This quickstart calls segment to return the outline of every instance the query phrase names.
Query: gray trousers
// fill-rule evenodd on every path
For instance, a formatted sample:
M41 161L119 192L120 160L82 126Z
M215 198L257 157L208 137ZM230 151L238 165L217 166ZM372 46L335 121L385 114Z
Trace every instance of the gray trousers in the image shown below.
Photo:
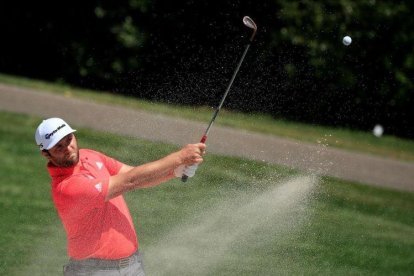
M112 260L90 259L79 261L70 259L68 264L64 266L64 276L76 276L80 275L99 276L145 276L144 268L143 265L142 256L138 251L130 257L120 260Z

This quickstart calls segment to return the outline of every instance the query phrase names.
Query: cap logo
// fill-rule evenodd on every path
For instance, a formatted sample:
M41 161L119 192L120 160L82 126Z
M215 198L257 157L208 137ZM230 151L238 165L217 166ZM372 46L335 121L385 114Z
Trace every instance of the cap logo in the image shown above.
M54 130L52 132L45 135L45 139L49 139L57 132L62 128L66 126L66 124L63 124L61 125Z

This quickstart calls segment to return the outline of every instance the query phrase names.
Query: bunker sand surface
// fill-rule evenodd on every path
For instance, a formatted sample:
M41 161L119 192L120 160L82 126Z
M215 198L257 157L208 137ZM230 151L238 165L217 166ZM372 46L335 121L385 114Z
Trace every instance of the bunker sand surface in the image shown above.
M222 127L216 125L209 134L208 149L209 153L241 157L285 166L311 172L372 185L414 192L414 163L401 161L360 153L353 152L332 148L322 145L312 144L269 135ZM0 84L0 110L38 116L42 118L53 117L60 117L68 121L75 128L82 127L155 141L181 145L198 141L207 124L118 106L77 99L35 90Z

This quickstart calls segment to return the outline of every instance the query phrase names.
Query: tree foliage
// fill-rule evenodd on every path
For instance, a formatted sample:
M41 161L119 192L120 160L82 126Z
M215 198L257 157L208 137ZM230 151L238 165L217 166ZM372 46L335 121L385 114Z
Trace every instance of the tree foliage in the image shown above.
M300 110L300 106L293 108L299 112L292 115L301 119L305 116L309 116L316 122L345 125L368 128L377 123L385 124L389 131L413 135L412 116L413 95L414 43L413 19L411 13L413 6L411 2L397 1L377 1L373 0L353 1L349 0L335 1L277 1L282 5L278 15L284 25L275 36L275 49L287 45L287 53L294 57L285 63L285 69L293 85L292 89L307 91L308 99L298 104L312 108L308 114ZM339 43L346 34L353 38L353 42L348 48Z
M241 55L250 32L241 22L243 15L250 15L260 27L256 40L247 56L226 102L226 107L249 112L266 112L276 117L314 123L370 129L377 123L383 124L386 132L414 138L413 113L414 22L411 13L413 6L411 1L345 0L336 1L292 0L264 0L259 2L251 0L214 0L208 1L178 0L174 1L160 0L82 1L76 0L66 4L54 2L27 2L22 8L20 3L6 2L0 12L0 20L3 32L3 41L1 45L0 70L7 73L70 83L84 87L104 89L148 99L185 104L217 105ZM340 43L344 35L350 35L354 42L347 47Z

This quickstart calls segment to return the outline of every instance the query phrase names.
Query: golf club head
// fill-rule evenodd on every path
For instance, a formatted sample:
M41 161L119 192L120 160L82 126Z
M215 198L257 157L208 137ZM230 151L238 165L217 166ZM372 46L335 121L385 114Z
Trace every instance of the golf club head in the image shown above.
M243 21L244 25L248 27L249 28L254 30L252 35L250 39L250 41L253 41L253 39L255 35L257 30L257 26L255 22L248 16L244 16L243 19Z
M256 30L257 30L257 27L254 21L248 16L244 16L243 19L243 21L244 25L245 25L250 28Z

